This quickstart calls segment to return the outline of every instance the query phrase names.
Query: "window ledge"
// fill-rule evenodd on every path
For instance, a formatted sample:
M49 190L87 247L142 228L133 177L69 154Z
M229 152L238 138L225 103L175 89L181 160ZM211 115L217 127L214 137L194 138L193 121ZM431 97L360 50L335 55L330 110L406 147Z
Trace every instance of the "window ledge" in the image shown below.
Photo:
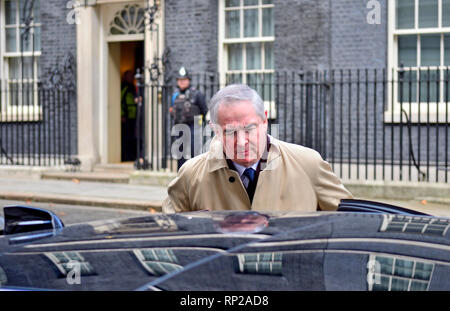
M35 122L42 121L43 119L42 112L38 112L34 113L2 113L0 116L0 123L11 123L30 122Z
M389 111L384 112L384 123L387 124L401 124L399 123L406 124L409 119L411 123L416 124L450 124L450 115L448 115L444 112L440 113L432 112L426 112L421 111L420 116L418 112L412 112L410 117L409 111L405 113L400 113L400 111L393 112Z

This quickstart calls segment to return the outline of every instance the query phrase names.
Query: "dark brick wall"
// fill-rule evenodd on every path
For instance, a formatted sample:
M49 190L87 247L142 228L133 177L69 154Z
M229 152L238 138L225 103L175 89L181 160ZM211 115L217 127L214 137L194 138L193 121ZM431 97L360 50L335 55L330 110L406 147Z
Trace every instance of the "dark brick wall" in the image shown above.
M287 1L275 0L274 18L275 22L275 62L277 70L321 70L333 68L384 68L387 64L387 0L379 0L381 11L381 23L372 25L367 22L367 15L372 10L367 8L367 1L355 0L293 0Z
M330 1L326 0L319 1L315 0L293 0L289 1L279 0L274 0L275 41L274 46L275 70L288 70L293 71L304 70L327 69L330 65Z
M331 38L331 67L335 69L338 68L385 68L387 65L387 37L388 29L387 20L388 16L387 7L387 0L379 0L381 11L381 24L371 24L367 23L367 15L372 10L367 8L368 0L330 0L331 22L330 36Z
M64 144L70 144L71 154L77 154L77 118L76 85L76 24L68 24L67 17L71 9L67 9L68 0L41 0L41 18L42 24L41 47L42 55L40 60L41 66L41 74L44 81L48 79L49 71L52 72L56 69L60 70L64 69L69 57L72 56L74 61L73 66L73 76L67 76L64 85L68 83L67 79L72 80L75 87L72 91L70 101L65 104L70 106L66 111L70 112L70 142L66 140L69 136L63 137L55 136L56 143L59 144L58 140L62 140ZM53 128L54 122L49 123L49 131L59 132L57 128ZM53 115L53 109L48 112L48 118L56 118L59 116Z
M274 46L275 68L279 70L308 70L336 68L384 68L387 63L387 0L379 0L381 7L381 24L371 25L367 23L367 15L370 10L366 6L368 1L354 0L274 0L274 11L275 41ZM165 43L171 50L172 69L184 65L195 71L213 71L217 70L218 18L218 1L196 0L187 0L183 1L167 0L165 4Z
M41 44L42 48L41 67L44 71L48 68L54 68L68 53L72 53L76 58L76 25L68 23L67 19L70 9L66 8L68 0L41 0L41 13L42 27Z
M186 0L182 1L174 0L166 0L165 5L165 46L170 48L171 54L170 59L171 63L172 73L176 71L180 66L184 66L191 72L213 72L217 71L217 59L218 31L217 27L218 23L218 2L207 0Z

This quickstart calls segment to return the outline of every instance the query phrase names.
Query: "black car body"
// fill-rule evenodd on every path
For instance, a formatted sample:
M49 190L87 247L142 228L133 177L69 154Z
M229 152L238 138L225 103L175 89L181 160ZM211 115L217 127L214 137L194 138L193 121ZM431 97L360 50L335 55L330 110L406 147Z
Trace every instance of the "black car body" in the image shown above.
M348 200L342 202L338 212L267 214L231 211L211 212L205 211L174 214L150 214L144 217L94 222L63 227L49 218L54 227L25 232L11 233L6 230L9 220L5 225L5 234L0 239L0 289L97 290L211 291L215 290L250 291L369 290L450 291L450 250L449 235L450 219L425 215L392 206L363 201Z

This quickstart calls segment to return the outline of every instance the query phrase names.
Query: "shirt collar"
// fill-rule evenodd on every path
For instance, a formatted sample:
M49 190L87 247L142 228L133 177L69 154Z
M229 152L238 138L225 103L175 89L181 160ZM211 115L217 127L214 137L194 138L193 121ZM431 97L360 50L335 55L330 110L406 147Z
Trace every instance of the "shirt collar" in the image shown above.
M233 161L232 160L233 164L238 172L240 176L242 176L244 172L247 168L247 167L240 165ZM260 160L259 159L256 163L251 166L251 168L255 170L256 171Z

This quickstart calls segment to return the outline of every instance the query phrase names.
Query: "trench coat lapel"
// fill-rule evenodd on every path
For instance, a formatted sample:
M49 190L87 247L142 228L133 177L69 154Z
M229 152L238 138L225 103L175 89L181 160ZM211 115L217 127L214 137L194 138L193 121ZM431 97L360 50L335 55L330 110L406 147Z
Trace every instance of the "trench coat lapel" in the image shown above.
M269 135L268 143L270 143L270 147L267 145L265 150L261 159L260 170L258 179L253 200L254 203L257 196L265 193L264 186L263 186L273 175L272 171L278 167L278 164L281 159L281 155L279 146L277 140ZM215 137L211 140L209 152L207 157L208 167L208 171L210 174L223 169L224 176L218 178L223 178L227 180L231 174L236 175L234 177L241 186L242 191L239 191L240 197L247 192L237 172L233 171L229 167L223 151L223 146L219 138ZM251 206L250 200L246 194L246 201L248 202L248 206ZM221 171L218 175L222 175ZM257 189L262 189L262 191Z

